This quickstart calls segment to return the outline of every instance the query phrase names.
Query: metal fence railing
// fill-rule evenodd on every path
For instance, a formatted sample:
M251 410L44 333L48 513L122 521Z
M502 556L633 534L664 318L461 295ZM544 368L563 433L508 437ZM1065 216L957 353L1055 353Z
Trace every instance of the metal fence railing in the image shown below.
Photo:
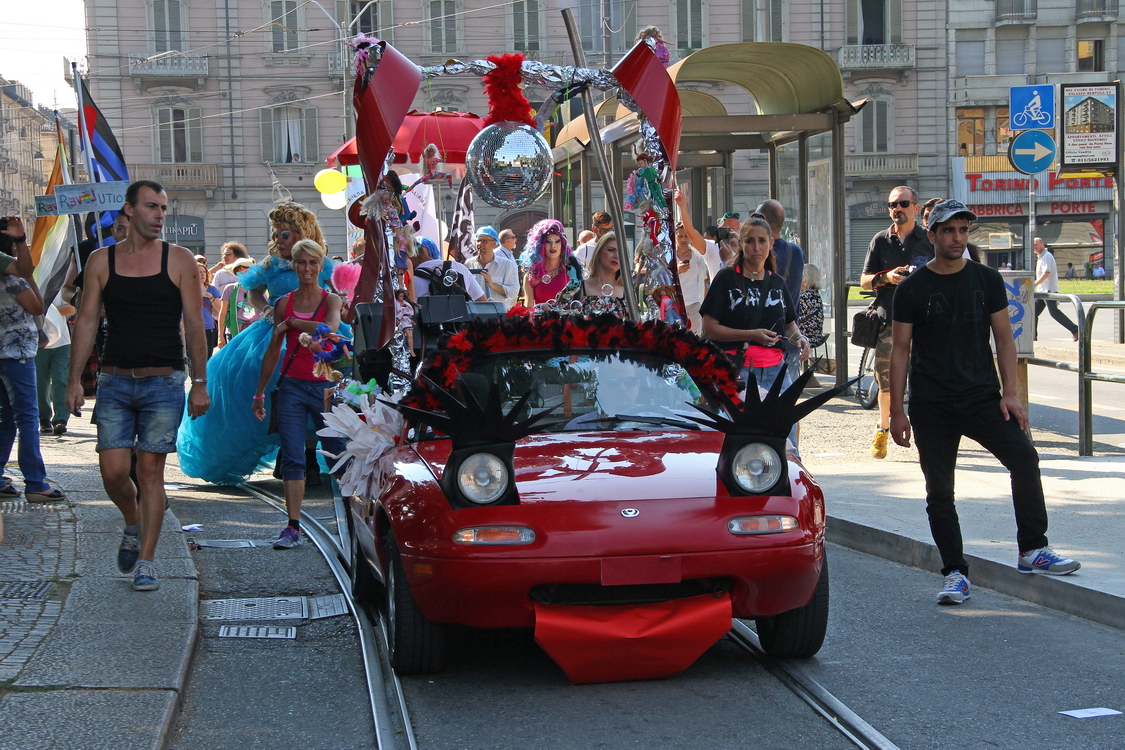
M1092 303L1083 325L1080 322L1079 358L1079 456L1093 456L1092 384L1093 380L1125 384L1125 376L1092 372L1092 353L1091 338L1094 316L1101 309L1125 310L1125 301L1096 301Z

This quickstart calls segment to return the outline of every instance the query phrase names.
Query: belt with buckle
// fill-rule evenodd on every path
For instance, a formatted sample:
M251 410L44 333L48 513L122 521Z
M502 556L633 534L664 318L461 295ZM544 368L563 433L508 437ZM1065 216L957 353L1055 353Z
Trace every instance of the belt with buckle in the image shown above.
M176 370L170 366L162 367L146 367L128 368L112 366L101 367L101 372L112 375L129 376L136 379L152 377L162 377L172 375Z

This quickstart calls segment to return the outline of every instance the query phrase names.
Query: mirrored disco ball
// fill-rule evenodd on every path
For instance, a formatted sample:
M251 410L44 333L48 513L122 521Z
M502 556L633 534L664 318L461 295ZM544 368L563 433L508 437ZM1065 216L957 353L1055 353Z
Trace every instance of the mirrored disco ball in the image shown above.
M551 150L545 138L533 128L521 123L503 122L484 127L474 138L467 149L466 162L467 177L477 195L489 205L507 208L525 207L537 200L548 187L552 171Z

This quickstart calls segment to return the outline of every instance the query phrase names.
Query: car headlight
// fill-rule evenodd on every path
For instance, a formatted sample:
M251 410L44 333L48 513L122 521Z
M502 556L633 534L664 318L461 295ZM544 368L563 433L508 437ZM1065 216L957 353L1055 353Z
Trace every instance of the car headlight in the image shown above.
M777 452L769 446L762 443L749 443L737 451L731 466L731 472L735 480L744 491L751 493L759 493L767 491L777 483L781 475L783 464Z
M509 472L504 462L495 455L488 453L477 453L464 460L459 469L457 478L459 488L466 499L478 504L487 504L495 501L506 491L509 481Z

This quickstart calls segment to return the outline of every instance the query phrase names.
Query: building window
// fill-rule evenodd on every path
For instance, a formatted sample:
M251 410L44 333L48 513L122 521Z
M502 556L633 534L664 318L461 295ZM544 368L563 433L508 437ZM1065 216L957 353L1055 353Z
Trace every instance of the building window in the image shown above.
M705 31L708 19L706 0L675 0L676 40L676 48L697 50L706 46Z
M849 45L878 45L902 43L902 0L847 0L847 36Z
M958 108L956 112L957 122L957 137L958 141L957 156L972 156L984 154L985 129L985 108Z
M429 51L435 54L450 54L459 51L458 44L457 21L457 3L453 0L428 0L428 9Z
M956 76L985 75L985 41L972 38L973 37L963 38L959 32L956 42Z
M202 127L200 109L196 107L161 107L156 110L156 132L157 162L164 164L203 163L202 147Z
M1044 30L1040 30L1035 46L1036 62L1036 74L1062 73L1066 71L1066 40L1062 36L1046 38ZM1051 33L1059 33L1054 28ZM1065 33L1065 29L1061 30Z
M1003 107L996 107L995 112L997 151L998 154L1006 154L1008 151L1008 146L1012 137L1009 120L1009 108L1005 106Z
M540 38L540 7L539 0L514 0L511 13L513 49L519 51L537 51L541 49Z
M869 102L859 113L857 129L857 146L860 153L868 154L887 153L891 151L891 136L892 128L890 120L892 113L891 103L884 99L876 99Z
M152 8L153 12L153 28L155 40L155 52L182 51L185 47L183 37L183 29L180 0L153 0Z
M319 160L319 145L317 111L314 107L283 106L267 108L260 111L262 156L263 161L278 164L316 164Z
M271 50L276 53L292 52L298 50L298 33L297 0L271 0L269 5L272 39Z
M610 53L622 53L628 51L634 43L637 32L636 0L590 0L579 4L578 19L583 48L587 52L600 53L605 51L607 44Z
M1025 39L1020 38L1016 39L997 39L996 44L996 74L1001 75L1020 75L1025 73L1024 51L1025 47Z
M1088 71L1092 72L1105 70L1104 59L1104 40L1079 40L1077 43L1077 67L1078 71Z
M357 34L380 35L384 33L383 26L379 13L382 3L371 3L366 0L349 0L348 10L346 23L351 23L352 27L348 31L349 38L352 33Z

